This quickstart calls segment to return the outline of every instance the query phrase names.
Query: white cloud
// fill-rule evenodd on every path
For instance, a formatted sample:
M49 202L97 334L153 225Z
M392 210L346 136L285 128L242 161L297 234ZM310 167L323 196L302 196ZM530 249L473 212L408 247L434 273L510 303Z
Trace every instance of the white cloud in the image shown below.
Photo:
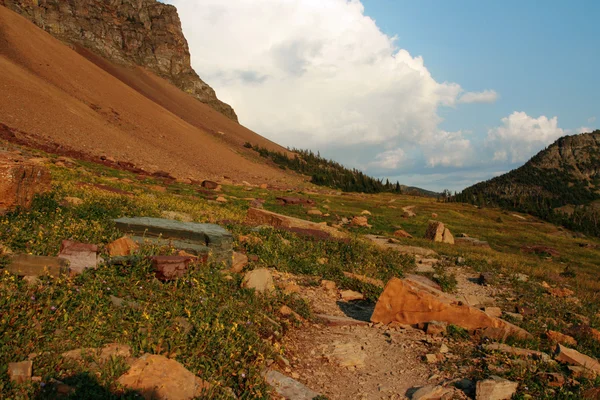
M395 169L399 168L402 163L406 161L406 154L404 150L400 148L395 149L386 151L377 155L374 162L370 163L369 167L373 167L385 169Z
M434 167L438 166L445 167L461 167L473 159L473 148L470 140L464 137L463 131L453 132L439 131L435 139L428 143L423 143L423 151L428 167Z
M524 112L513 112L511 115L502 119L503 125L489 130L485 144L489 151L493 152L493 160L500 162L521 163L526 161L532 156L551 143L560 137L566 134L564 130L558 127L558 117L549 118L542 116L535 118L531 117Z
M499 97L496 91L492 90L485 90L481 92L467 92L461 95L457 102L462 103L466 104L471 103L492 103L496 102Z
M455 105L462 88L456 83L438 82L432 77L420 56L413 56L397 46L396 39L381 32L374 20L364 15L364 6L358 0L170 0L178 9L191 50L193 66L202 78L215 88L220 98L232 104L243 124L284 145L306 148L335 143L341 146L359 144L380 144L387 149L430 141L437 137L440 120L438 107Z

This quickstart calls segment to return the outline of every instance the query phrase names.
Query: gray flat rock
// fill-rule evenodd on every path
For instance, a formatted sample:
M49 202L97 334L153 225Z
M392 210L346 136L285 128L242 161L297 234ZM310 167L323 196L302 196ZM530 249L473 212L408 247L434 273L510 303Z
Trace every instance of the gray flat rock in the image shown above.
M280 373L280 372L273 370L269 370L264 373L265 381L281 396L282 396L289 400L312 400L320 394L313 391L301 383Z

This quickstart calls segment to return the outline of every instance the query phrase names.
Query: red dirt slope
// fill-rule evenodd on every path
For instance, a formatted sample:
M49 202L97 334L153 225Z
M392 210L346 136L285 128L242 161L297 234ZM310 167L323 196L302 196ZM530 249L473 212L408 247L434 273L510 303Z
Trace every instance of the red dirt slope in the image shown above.
M39 141L54 142L94 156L108 156L120 161L129 161L150 172L161 170L181 178L206 179L220 179L225 175L239 181L291 183L296 180L279 169L267 165L251 151L244 148L243 144L247 142L282 151L281 147L225 117L167 82L142 68L128 68L115 65L82 48L72 49L10 10L0 6L0 123L33 136Z

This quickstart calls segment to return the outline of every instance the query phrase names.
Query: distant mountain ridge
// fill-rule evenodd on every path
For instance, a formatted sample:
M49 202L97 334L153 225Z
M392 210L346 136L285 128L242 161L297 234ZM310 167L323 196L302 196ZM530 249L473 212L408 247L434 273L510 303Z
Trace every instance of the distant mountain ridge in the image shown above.
M599 235L600 231L598 202L600 201L600 129L594 132L562 137L536 155L523 166L498 177L472 186L455 195L452 200L482 205L499 206L533 214L556 223L561 223L571 228Z
M116 0L110 1L91 0L0 0L0 4L22 15L59 39L75 45L80 45L102 57L118 64L143 66L234 121L239 121L232 107L218 99L214 90L199 77L191 66L189 47L183 32L177 10L174 6L162 3L155 0Z

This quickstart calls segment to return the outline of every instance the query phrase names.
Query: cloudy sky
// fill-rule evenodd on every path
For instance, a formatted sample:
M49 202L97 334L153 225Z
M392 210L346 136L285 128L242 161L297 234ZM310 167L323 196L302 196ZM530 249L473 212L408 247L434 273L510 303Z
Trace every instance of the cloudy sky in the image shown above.
M528 2L506 0L501 2L421 0L167 0L177 6L190 47L193 67L217 92L218 97L232 105L244 125L285 146L316 150L325 156L376 176L433 190L458 190L519 166L560 136L592 130L600 125L600 80L596 69L600 63L600 41L596 28L600 5L596 0Z

